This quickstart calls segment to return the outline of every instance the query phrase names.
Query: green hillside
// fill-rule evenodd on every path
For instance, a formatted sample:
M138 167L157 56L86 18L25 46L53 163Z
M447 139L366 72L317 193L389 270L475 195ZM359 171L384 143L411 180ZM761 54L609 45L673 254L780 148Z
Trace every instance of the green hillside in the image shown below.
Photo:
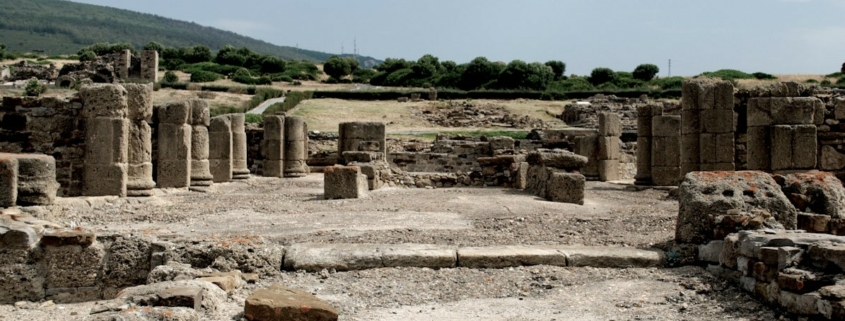
M154 15L119 9L60 0L1 0L0 5L0 42L6 45L11 52L43 52L50 55L63 54L72 54L81 48L100 42L128 42L139 48L152 40L169 47L178 47L204 45L214 50L228 44L238 47L246 47L258 53L274 55L286 59L321 61L326 60L333 54L275 45L231 32L204 26L194 23L170 19ZM375 59L370 57L360 57L362 62Z

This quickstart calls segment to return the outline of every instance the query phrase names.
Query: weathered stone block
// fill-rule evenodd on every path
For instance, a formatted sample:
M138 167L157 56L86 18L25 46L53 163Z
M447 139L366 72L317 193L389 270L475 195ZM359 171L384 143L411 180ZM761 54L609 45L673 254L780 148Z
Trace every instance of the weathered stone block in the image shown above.
M582 205L584 204L584 199L586 178L583 175L575 173L569 173L555 172L550 176L547 189L548 191L547 199L554 202L568 203Z
M733 110L725 110L714 109L710 110L702 110L700 116L702 133L731 133L736 131L736 117Z
M619 137L622 133L622 125L621 120L619 114L615 113L609 113L603 112L599 114L599 136L603 136L606 137L610 136L614 136Z
M362 198L367 196L367 192L369 188L366 176L362 174L357 166L350 166L346 167L340 166L333 166L324 168L324 195L326 199L343 199Z
M840 219L845 218L845 188L842 183L833 173L816 171L812 171L785 175L776 175L775 179L781 186L783 191L787 197L798 210L819 214L823 214L829 218ZM828 229L812 229L825 234ZM823 218L811 218L813 220L822 220Z
M83 195L90 196L116 196L125 197L127 194L128 169L126 164L113 163L109 165L91 164L85 164L84 171L84 180Z
M688 134L698 134L702 132L701 115L701 110L683 110L681 113L681 134L685 135Z
M487 138L490 145L491 150L513 150L515 145L515 141L513 138L504 136L498 136L496 137Z
M599 149L598 160L620 160L620 144L621 142L618 136L606 136L604 137L599 137Z
M10 154L4 154L0 153L0 208L9 207L14 207L17 201L18 169L18 163L17 158Z
M179 125L188 124L192 114L192 107L190 101L181 101L177 102L172 102L165 105L157 107L158 122L161 124L174 124Z
M657 116L653 118L652 131L652 137L676 137L680 135L681 121L681 116L672 116L666 115L664 116Z
M736 209L746 211L761 209L768 211L781 224L788 229L794 229L797 224L797 211L782 192L780 187L771 176L763 172L747 171L739 172L695 172L687 174L680 186L680 207L676 230L676 240L680 243L690 243L701 244L713 240L714 223L717 216L725 215L729 210Z
M700 134L700 162L703 164L734 163L735 151L734 133L728 133L724 134Z
M568 170L577 170L586 165L589 160L586 156L577 155L571 152L562 150L548 150L542 149L531 153L526 157L526 161L531 165L544 166ZM583 139L581 143L587 143Z
M654 185L659 186L677 186L680 180L680 167L676 167L654 166L652 170L653 177L652 177Z
M201 310L204 291L204 289L197 287L173 287L161 291L158 293L159 301L157 302L157 306L173 307L182 307L191 308L195 310Z
M599 163L599 177L601 181L612 181L619 180L620 178L619 170L620 164L619 160L600 160Z
M734 87L732 83L728 81L722 81L716 83L715 94L715 103L714 108L718 110L733 110L735 104Z
M652 175L652 163L651 156L652 141L651 137L646 137L638 136L637 141L637 150L636 154L637 160L637 167L636 182L643 184L650 184Z
M680 166L681 161L680 150L680 136L671 136L669 137L653 137L652 156L652 162L653 166L662 167L676 167Z
M103 117L107 117L124 118L128 116L128 95L127 91L123 86L107 84L92 85L84 86L79 90L79 95L83 102L83 108L82 113L85 118Z
M338 311L325 302L304 291L297 290L286 288L280 285L271 285L269 288L257 290L247 298L244 307L244 315L247 319L257 321L291 320L338 321Z
M128 111L127 115L130 120L139 121L145 121L150 119L153 114L153 103L152 98L153 88L153 84L143 84L127 83L122 85L126 89L127 95L127 103Z
M747 168L751 170L762 170L766 171L771 169L772 156L771 151L772 141L769 127L749 127L747 133Z
M824 121L824 103L816 97L774 97L772 98L750 98L748 104L748 126L797 125L822 124Z
M105 253L101 244L95 244L89 247L73 246L67 246L55 247L49 246L44 248L44 263L46 271L46 288L62 288L93 287L97 286L98 277L100 276L101 267Z
M129 147L129 142L128 138L130 133L129 121L123 118L109 118L99 117L86 119L85 154L85 158L86 164L96 164L103 165L115 163L125 163L128 161Z

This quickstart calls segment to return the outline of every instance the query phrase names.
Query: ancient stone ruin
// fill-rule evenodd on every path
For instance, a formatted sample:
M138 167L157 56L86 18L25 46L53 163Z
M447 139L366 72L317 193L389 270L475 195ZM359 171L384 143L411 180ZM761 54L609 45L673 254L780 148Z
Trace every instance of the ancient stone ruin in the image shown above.
M76 84L107 83L122 83L134 79L150 82L158 82L158 53L153 50L143 50L139 56L133 56L129 49L114 53L97 57L93 60L65 65L50 78L35 77L39 79L45 79L55 82L58 87L70 87Z

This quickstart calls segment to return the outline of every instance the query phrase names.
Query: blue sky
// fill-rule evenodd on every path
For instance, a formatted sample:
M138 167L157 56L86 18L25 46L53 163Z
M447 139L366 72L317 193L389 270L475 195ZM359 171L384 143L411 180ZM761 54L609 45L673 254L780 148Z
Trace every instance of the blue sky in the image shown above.
M692 75L724 68L738 69L749 72L761 71L776 74L826 73L838 71L845 58L845 4L843 0L470 0L368 0L362 1L320 0L154 0L136 1L114 0L76 0L81 2L134 10L225 29L276 44L339 53L342 45L349 54L356 38L360 53L378 58L403 58L415 60L427 53L463 64L480 55L494 61L526 60L531 61L563 60L567 65L567 74L586 74L596 67L607 67L617 70L630 71L643 62L660 65L661 75L666 76L668 60L672 59L672 75Z

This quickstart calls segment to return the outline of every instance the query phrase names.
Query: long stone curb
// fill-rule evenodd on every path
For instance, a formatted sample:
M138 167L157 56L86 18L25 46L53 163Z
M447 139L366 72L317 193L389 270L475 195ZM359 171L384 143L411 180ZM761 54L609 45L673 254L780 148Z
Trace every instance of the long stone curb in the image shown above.
M416 244L323 244L306 243L293 245L287 249L283 264L284 269L290 271L302 270L314 272L326 269L341 271L362 270L389 267L448 268L462 267L473 268L502 268L537 265L608 268L651 267L659 267L664 265L664 253L660 250L614 247L544 245L536 246L502 246L458 248L440 245Z

